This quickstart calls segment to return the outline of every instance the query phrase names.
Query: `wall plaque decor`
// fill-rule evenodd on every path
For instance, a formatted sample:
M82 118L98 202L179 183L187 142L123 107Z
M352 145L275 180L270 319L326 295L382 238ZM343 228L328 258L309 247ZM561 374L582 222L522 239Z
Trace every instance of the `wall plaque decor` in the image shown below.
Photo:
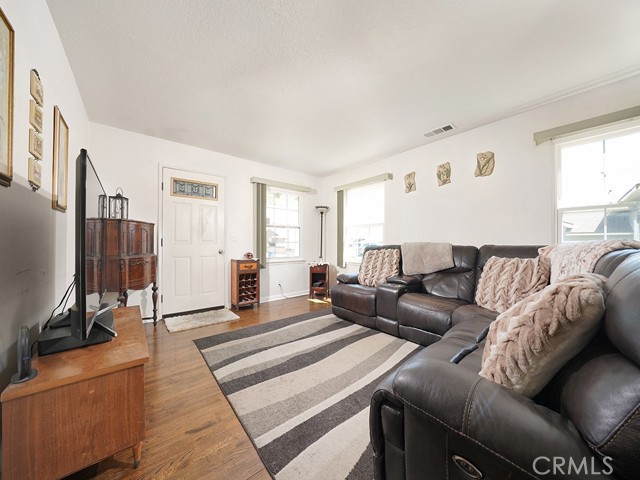
M409 193L415 191L416 189L415 175L415 171L407 174L406 174L404 178L405 182L405 193Z
M12 154L13 132L14 60L14 30L4 13L0 8L0 185L5 186L10 186L12 179L13 171Z
M43 155L43 141L42 136L33 129L29 129L29 151L34 157L38 159L42 159Z
M29 122L35 129L38 133L42 133L43 129L43 113L41 108L37 104L34 99L29 99L30 108L29 109Z
M30 91L33 98L34 98L38 105L42 107L44 105L43 88L38 72L34 69L32 69L30 75Z
M28 173L28 181L34 192L38 190L41 186L41 163L37 159L33 158L29 158Z
M451 182L451 169L450 162L446 162L437 166L437 174L438 186L442 186Z
M58 107L54 106L54 129L53 170L52 208L66 213L67 205L67 189L68 167L69 128Z
M484 176L490 176L493 172L495 164L495 156L494 152L488 151L487 152L477 153L477 163L475 173L475 177Z

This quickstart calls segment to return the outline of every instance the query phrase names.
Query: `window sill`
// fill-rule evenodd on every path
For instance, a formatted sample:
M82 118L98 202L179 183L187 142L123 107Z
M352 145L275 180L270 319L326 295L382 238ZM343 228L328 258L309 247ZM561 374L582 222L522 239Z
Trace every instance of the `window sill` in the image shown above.
M300 258L290 259L286 259L282 258L284 259L271 259L267 260L267 266L272 265L278 265L299 264L305 264L306 260Z

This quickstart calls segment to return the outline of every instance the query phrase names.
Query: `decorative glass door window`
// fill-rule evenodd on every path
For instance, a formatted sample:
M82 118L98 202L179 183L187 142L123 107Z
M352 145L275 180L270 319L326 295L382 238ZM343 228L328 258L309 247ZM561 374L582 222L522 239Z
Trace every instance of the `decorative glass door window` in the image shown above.
M217 201L218 197L218 184L200 182L172 177L171 180L171 188L170 192L172 196L178 196L194 198L199 198L213 201Z

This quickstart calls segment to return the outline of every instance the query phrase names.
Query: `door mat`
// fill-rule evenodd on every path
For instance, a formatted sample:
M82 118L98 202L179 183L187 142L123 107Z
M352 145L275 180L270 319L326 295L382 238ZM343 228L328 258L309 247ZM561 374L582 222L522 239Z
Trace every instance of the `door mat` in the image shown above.
M239 316L227 309L217 309L198 313L176 316L164 319L167 330L171 333L187 330L234 320L239 319Z

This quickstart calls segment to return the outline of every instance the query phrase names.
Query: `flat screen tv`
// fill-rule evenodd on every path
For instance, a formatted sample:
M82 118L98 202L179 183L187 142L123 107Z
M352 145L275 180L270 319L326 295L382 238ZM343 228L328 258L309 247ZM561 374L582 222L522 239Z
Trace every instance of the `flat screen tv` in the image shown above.
M75 271L74 280L75 304L67 311L62 313L50 321L42 331L38 340L38 351L40 356L109 341L116 336L112 310L117 304L110 305L102 303L105 291L105 283L101 247L102 243L99 213L99 195L107 195L86 150L82 149L76 161L75 216Z

